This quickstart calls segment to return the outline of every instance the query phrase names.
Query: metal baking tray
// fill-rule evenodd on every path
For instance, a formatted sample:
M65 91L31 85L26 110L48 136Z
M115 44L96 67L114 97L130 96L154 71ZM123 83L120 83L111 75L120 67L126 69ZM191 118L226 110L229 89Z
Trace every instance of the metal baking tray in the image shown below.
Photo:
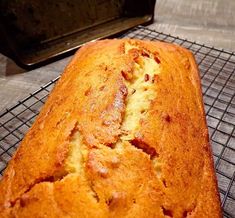
M79 0L67 0L61 1L53 0L49 1L37 0L0 0L0 52L13 59L18 64L23 67L38 67L38 64L47 62L66 53L70 52L86 42L93 40L111 36L129 29L135 26L152 22L154 15L155 0L89 0L85 1Z
M207 121L209 129L210 139L213 151L214 162L215 166L222 206L224 211L224 218L235 218L235 124L235 53L218 49L180 38L155 31L145 27L139 26L122 35L121 38L125 37L152 40L158 40L175 43L190 49L194 54L200 69L203 95ZM0 177L20 142L38 114L48 95L54 86L58 78L56 78L33 93L9 109L0 114Z

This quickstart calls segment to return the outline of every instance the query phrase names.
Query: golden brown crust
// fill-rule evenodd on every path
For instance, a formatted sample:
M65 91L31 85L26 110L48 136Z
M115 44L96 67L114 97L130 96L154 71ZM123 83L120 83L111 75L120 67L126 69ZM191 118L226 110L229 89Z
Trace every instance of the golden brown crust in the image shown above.
M47 101L40 114L21 144L17 152L11 161L0 184L0 217L147 217L221 217L221 212L218 193L201 94L200 81L196 64L192 54L187 50L175 45L159 42L155 42L125 39L127 40L106 40L90 43L80 49L66 69ZM129 113L132 109L131 104L137 104L136 109L142 105L138 104L140 94L144 95L143 106L140 113ZM142 83L148 84L144 90L138 79L143 74ZM133 127L130 132L127 119L131 120ZM150 69L155 70L155 75L151 72L144 72ZM153 66L148 69L146 65Z

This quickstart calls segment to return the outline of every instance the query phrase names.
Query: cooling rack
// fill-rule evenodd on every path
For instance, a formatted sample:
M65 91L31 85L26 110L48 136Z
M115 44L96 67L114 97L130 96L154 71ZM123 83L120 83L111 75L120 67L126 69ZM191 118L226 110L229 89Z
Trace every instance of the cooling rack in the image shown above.
M202 82L202 88L206 115L213 152L214 162L215 165L222 206L224 211L224 217L230 218L235 217L235 129L235 54L232 52L225 51L177 37L152 30L146 27L139 26L122 35L120 38L135 38L153 40L158 40L175 43L190 49L195 55L200 70ZM0 114L0 179L3 172L22 138L32 124L40 109L58 79L56 78L13 106Z

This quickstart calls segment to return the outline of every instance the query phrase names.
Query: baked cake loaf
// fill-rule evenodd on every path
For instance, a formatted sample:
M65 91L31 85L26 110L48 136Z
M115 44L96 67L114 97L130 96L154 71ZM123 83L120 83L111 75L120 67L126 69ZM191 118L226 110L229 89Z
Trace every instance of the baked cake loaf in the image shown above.
M221 217L220 204L204 112L198 70L194 59L191 53L185 49L175 45L159 42L125 39L121 40L106 40L89 43L80 49L67 67L30 130L26 135L16 153L10 162L0 183L0 217L67 217L95 217L140 218L144 217L153 218L162 217L187 218L214 218Z

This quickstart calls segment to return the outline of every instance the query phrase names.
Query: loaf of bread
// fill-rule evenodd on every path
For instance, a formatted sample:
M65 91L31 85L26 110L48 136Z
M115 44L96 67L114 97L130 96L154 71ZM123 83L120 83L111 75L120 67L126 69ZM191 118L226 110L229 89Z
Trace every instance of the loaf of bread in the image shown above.
M89 43L80 49L66 68L36 120L23 140L16 153L10 162L0 183L0 217L24 217L50 217L107 218L111 217L122 218L156 218L160 217L189 218L214 218L221 217L220 203L204 111L198 71L194 58L190 52L176 45L166 43L126 39L118 40L113 39Z

